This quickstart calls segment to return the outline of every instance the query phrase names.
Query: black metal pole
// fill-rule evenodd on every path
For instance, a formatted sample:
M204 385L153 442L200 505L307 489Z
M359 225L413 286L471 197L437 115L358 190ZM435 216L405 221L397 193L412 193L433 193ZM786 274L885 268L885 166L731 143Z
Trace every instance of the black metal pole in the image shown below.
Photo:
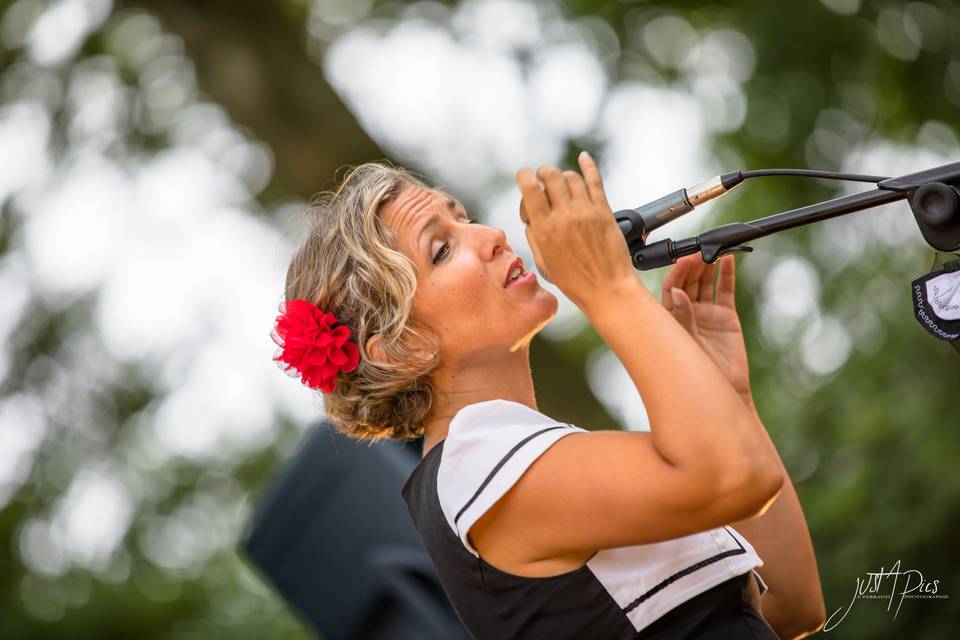
M949 189L942 182L923 183L912 178L938 173L937 177L946 174L955 182L960 162L940 168L884 181L878 188L802 207L749 222L733 222L702 233L695 237L675 241L669 238L650 244L635 243L629 247L635 268L644 271L667 266L683 256L701 252L704 262L713 262L722 255L739 251L753 251L753 247L740 244L774 233L901 200L910 198L910 204L925 239L935 247L948 237L945 245L953 246L958 232L956 221L950 219L949 211L941 213L937 206L914 201L913 194L934 186ZM938 228L931 230L930 222L941 218ZM933 243L938 237L941 242Z
M675 241L669 238L647 245L634 234L625 233L634 267L639 270L648 270L670 265L682 256L700 252L705 262L711 263L726 253L753 251L752 247L740 244L774 233L908 198L919 227L928 243L940 251L953 250L960 245L960 188L960 161L939 167L885 180L879 183L877 189L840 197L827 201L772 215L749 222L735 222L706 231L695 237ZM625 222L617 220L623 229Z
M658 268L673 263L677 258L698 252L702 253L705 262L711 263L724 254L739 251L749 251L753 248L738 246L743 243L781 231L866 209L906 198L908 193L875 188L869 191L850 195L769 216L746 223L738 222L724 225L700 234L694 238L677 241L668 238L636 249L633 253L634 267L641 270Z

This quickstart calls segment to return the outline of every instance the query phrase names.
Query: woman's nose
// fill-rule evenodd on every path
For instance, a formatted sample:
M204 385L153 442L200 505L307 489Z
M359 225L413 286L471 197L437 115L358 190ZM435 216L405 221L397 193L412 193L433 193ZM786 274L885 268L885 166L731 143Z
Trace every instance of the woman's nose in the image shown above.
M507 240L505 231L498 227L485 227L487 231L484 244L485 250L488 254L486 257L490 259L494 258L498 253L508 248Z

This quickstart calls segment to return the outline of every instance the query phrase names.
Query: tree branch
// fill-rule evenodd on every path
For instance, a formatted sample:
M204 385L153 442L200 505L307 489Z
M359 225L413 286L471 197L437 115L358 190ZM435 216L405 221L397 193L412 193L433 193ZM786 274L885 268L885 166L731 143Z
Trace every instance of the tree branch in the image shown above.
M212 99L223 106L235 122L246 127L271 147L275 155L274 176L264 195L266 201L291 195L308 198L318 191L330 188L336 169L343 165L385 158L385 154L361 127L327 82L319 65L308 57L305 45L304 17L283 12L289 5L276 2L240 2L228 0L119 0L119 7L143 9L156 16L168 30L183 39L186 52L195 65L199 85Z

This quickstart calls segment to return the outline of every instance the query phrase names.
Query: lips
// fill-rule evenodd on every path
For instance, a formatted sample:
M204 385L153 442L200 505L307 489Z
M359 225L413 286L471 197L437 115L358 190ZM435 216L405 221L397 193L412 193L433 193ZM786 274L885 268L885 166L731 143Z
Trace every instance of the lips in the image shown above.
M512 261L507 270L503 284L504 287L506 287L510 280L510 276L516 267L523 267L522 259L518 256Z

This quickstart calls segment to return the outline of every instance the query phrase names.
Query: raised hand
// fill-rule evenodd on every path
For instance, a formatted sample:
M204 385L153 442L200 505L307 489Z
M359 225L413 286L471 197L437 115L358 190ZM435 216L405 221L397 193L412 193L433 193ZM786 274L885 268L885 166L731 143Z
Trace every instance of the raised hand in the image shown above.
M569 299L582 309L603 290L636 278L626 243L608 204L597 165L589 154L583 152L578 160L584 176L573 170L562 171L553 165L540 165L535 175L527 168L520 169L514 177L521 190L520 216L525 225L525 233L538 266Z
M663 281L662 304L692 336L717 365L734 388L748 405L752 406L748 361L742 329L735 303L735 256L728 254L710 265L704 262L700 253L679 258ZM720 273L714 296L714 281L718 261Z

